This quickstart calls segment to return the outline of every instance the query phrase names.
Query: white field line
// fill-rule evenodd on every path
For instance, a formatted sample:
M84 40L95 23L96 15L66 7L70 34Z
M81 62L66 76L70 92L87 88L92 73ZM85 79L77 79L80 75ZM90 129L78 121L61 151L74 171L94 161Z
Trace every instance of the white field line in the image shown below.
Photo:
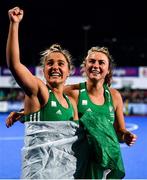
M24 138L25 137L17 136L13 136L11 137L0 137L0 141L10 141L19 140L23 140Z

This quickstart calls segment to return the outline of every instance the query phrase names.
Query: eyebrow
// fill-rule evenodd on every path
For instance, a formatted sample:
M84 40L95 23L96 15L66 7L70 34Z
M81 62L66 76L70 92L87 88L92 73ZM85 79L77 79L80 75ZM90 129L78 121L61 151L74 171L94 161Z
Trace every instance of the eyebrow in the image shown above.
M46 59L46 61L53 61L55 59ZM60 59L56 60L59 61L64 61L66 60Z
M99 61L107 61L104 59L98 59L98 60ZM89 58L89 60L97 60L93 58Z
M58 58L57 63L66 63L66 60L59 59ZM47 59L46 62L47 63L53 62L55 60L53 59Z

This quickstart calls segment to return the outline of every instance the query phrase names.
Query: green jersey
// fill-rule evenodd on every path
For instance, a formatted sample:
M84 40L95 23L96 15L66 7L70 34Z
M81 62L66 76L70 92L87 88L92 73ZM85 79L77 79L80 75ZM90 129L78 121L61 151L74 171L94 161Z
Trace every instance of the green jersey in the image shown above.
M78 111L80 120L84 122L84 126L87 130L88 134L88 141L91 148L90 152L90 157L89 164L87 168L87 173L86 177L89 179L103 179L106 175L107 169L111 169L110 175L111 177L124 176L124 169L118 141L113 125L115 119L115 115L113 103L111 94L109 89L106 84L103 85L104 89L104 96L105 102L101 105L97 105L92 102L88 94L86 86L86 82L82 82L84 83L80 83L80 87L78 105ZM113 152L115 152L111 149L115 146L117 152L117 156L116 160L114 155L113 157ZM118 171L115 172L114 167L111 166L111 163L109 164L111 161L116 163L114 166L116 165L116 169L119 168ZM113 174L114 172L118 174ZM107 140L110 138L110 141ZM96 156L93 155L96 153ZM104 165L108 165L107 167Z
M68 108L63 107L59 102L52 91L50 89L49 92L49 99L46 105L38 111L25 116L24 117L23 121L36 121L60 121L73 120L73 118L74 112L73 107L69 100L67 96L65 94L64 96L68 104Z
M86 86L86 82L82 82L84 83L80 83L80 88L78 102L78 114L80 119L86 111L102 113L106 114L109 118L108 118L111 123L115 122L114 121L114 110L113 103L110 91L106 84L104 84L104 93L105 101L103 105L97 105L92 102L88 94Z

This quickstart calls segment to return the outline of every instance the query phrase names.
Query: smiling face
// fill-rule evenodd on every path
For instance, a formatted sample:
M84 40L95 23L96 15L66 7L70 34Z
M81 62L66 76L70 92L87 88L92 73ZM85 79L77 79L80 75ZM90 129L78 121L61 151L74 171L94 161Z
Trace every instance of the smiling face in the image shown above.
M100 80L105 81L105 78L106 76L109 72L109 60L107 56L103 53L101 52L93 51L93 52L89 54L86 58L85 65L85 71L89 80L100 81Z
M48 84L52 85L53 84L57 84L55 85L63 84L63 86L66 80L69 75L70 71L69 68L68 63L65 57L62 53L58 52L53 52L49 54L46 58L44 65L44 75Z

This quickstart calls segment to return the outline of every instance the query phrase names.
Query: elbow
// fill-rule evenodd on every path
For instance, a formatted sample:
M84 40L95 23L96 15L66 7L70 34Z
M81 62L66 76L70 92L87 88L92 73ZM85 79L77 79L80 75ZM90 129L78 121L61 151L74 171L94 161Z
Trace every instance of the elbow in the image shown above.
M13 70L14 66L10 59L7 58L7 67L11 70Z
M13 62L12 64L13 60L9 54L11 53L7 52L6 53L6 60L7 66L10 70L13 65Z

